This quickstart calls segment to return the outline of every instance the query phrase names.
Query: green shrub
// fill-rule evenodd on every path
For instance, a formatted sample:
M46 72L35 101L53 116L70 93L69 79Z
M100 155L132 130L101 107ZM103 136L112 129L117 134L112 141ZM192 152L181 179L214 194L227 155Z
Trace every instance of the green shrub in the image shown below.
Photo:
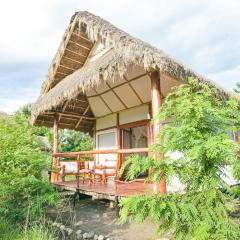
M56 235L55 232L45 226L41 224L33 224L28 230L26 234L28 240L52 240L57 239L55 235Z
M27 216L35 217L43 212L43 206L47 204L54 204L59 197L53 187L46 180L43 173L46 172L50 165L49 156L40 150L40 144L38 138L34 133L34 129L29 122L29 118L20 112L7 119L0 119L0 180L1 184L0 189L0 214L7 219L14 221L21 221L25 220Z
M3 240L17 240L21 239L20 236L20 229L17 227L15 227L12 225L7 221L0 218L0 239Z
M175 175L185 187L185 194L176 193L160 196L157 194L142 196L134 196L122 200L120 204L121 208L120 215L121 223L130 219L136 222L143 222L146 218L150 216L154 224L158 225L157 234L164 234L171 232L174 239L179 240L183 239L206 240L212 239L216 240L223 239L235 240L240 239L240 227L230 218L229 213L234 207L230 203L232 199L229 194L229 186L220 178L226 163L232 166L235 178L240 179L240 162L237 158L237 153L239 146L233 140L229 139L228 132L239 129L240 123L240 114L238 108L238 102L234 99L224 100L216 93L205 84L199 83L189 78L189 83L181 86L175 91L167 96L161 109L155 119L160 119L161 122L168 122L164 126L163 131L158 135L159 142L152 145L150 149L153 155L158 156L164 154L164 160L138 157L133 155L125 162L122 168L122 172L129 164L128 179L133 179L141 173L146 172L150 167L151 173L148 179L158 183L163 179L163 171L169 183ZM178 159L169 156L168 152L177 152L181 153Z
M80 132L72 130L68 130L66 129L64 130L60 130L59 133L59 150L62 152L68 152L83 151L92 150L93 143L92 139L89 134L87 134Z
M55 237L55 233L48 228L42 223L34 223L29 227L25 229L20 227L17 227L8 221L1 219L0 220L0 239L3 240L51 240L58 239Z

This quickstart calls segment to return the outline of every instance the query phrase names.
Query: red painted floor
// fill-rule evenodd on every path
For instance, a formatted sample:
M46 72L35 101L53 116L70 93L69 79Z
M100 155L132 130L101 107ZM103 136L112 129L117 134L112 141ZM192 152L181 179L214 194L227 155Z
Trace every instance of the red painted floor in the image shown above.
M87 193L93 192L94 193L103 194L107 195L125 197L123 196L137 195L148 194L146 193L152 192L153 187L152 184L148 183L144 183L144 181L140 180L138 181L126 183L124 182L118 182L110 181L105 184L97 182L98 183L91 183L91 185L88 181L84 183L80 181L79 187L77 187L77 183L76 181L72 181L58 182L54 184L60 186L69 190L74 190L78 189L84 191Z

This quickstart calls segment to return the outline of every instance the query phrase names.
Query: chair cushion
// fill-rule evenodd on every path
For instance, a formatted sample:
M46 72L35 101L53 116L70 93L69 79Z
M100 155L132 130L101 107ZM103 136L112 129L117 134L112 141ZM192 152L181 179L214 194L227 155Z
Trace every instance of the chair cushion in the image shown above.
M60 162L61 168L64 164L65 168L65 173L77 173L77 162ZM62 170L59 172L62 173Z

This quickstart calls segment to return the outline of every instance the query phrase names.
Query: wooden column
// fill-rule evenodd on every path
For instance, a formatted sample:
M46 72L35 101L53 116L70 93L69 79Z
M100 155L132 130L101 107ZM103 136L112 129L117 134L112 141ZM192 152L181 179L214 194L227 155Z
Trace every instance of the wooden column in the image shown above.
M120 148L121 150L123 146L122 145L122 129L118 126L120 126L119 117L119 113L117 113L117 123L116 121L117 129L117 139L118 151ZM118 154L117 164L116 169L117 173L120 169L122 164L123 155L122 154ZM116 178L119 179L118 174Z
M96 133L96 120L94 121L93 132L93 149L95 152L96 148L96 136L97 138ZM95 153L93 156L94 166L94 170L96 166L96 163L97 157Z
M155 71L150 73L151 83L151 97L152 103L151 108L153 118L156 115L160 108L162 104L162 97L160 89L160 75L158 71ZM158 137L158 135L163 128L163 126L158 119L157 121L154 122L153 127L152 135L153 143L160 143ZM155 193L158 193L163 194L167 192L166 184L166 180L164 176L164 179L159 183L154 183L153 189ZM153 157L157 160L163 161L164 157L162 153L159 154L154 156Z
M56 114L54 117L53 134L53 154L57 154L58 152L58 117ZM58 180L58 173L54 172L53 171L52 178L52 182L57 182ZM53 157L53 168L57 168L58 166L58 157Z

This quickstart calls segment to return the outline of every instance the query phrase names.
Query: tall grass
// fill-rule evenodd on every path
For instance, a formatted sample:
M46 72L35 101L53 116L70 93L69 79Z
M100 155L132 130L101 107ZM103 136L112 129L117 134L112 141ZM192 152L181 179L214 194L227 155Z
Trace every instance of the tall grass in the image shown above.
M19 240L22 238L19 238L20 230L19 228L15 226L13 227L8 221L0 219L0 239L3 240L10 240L14 239Z
M15 225L10 224L7 220L0 219L0 239L3 240L56 240L55 234L52 230L48 228L42 223L34 223L28 228L26 230Z

